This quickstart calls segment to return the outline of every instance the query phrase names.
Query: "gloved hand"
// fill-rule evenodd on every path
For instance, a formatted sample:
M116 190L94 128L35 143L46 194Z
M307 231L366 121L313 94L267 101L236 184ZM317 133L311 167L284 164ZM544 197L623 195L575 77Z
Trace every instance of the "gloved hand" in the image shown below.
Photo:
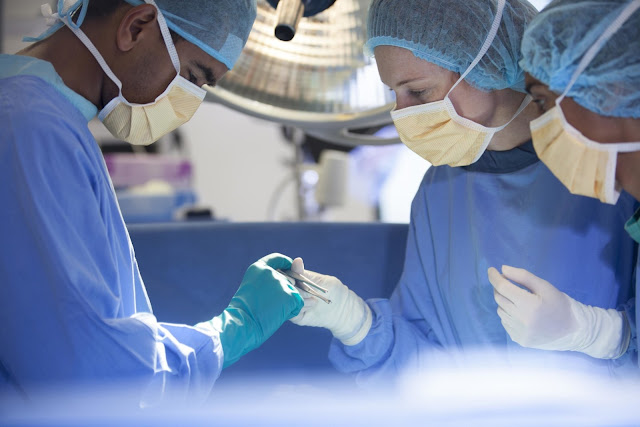
M367 304L357 295L335 277L316 273L305 269L301 258L296 258L293 262L291 270L297 273L302 274L327 290L326 297L331 300L331 304L327 304L308 293L303 291L298 291L304 296L304 306L298 315L290 320L294 323L303 326L323 327L329 329L334 336L346 345L355 345L362 341L368 333L372 323L372 313Z
M502 266L502 275L493 267L488 270L489 279L494 288L494 296L498 306L498 313L505 328L512 340L525 347L547 350L565 351L569 350L582 352L595 358L614 359L625 353L629 344L630 330L625 314L612 309L606 309L585 305L573 299L546 281L523 269ZM527 289L516 286L512 281Z
M226 309L218 316L209 321L197 324L196 327L208 329L212 328L219 332L224 355L224 368L228 367L245 354L258 347L265 341L287 320L299 313L304 304L302 297L286 277L274 270L279 269L289 269L291 265L291 259L281 254L270 254L249 266L237 291Z

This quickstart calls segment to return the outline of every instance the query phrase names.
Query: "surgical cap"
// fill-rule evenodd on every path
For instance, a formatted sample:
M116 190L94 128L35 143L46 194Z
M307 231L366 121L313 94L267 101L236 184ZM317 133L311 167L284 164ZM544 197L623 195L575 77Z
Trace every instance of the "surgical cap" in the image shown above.
M497 7L497 0L373 0L369 10L368 21L368 39L365 45L365 51L372 56L375 47L382 45L398 46L410 50L417 57L454 72L461 74L465 71L477 55L486 39L492 25ZM536 10L527 0L507 0L499 29L488 51L472 71L464 79L476 88L487 91L509 88L524 92L524 74L519 66L521 37L527 24L536 15Z
M237 60L247 40L256 16L256 0L154 0L163 14L169 28L191 43L195 45L231 69ZM126 2L135 6L146 3L142 0L125 0Z
M564 91L582 57L629 2L629 0L559 0L551 3L532 21L524 36L522 46L523 57L521 65L525 71L535 78L544 83L553 91L559 94ZM636 11L610 39L603 44L600 50L566 95L585 108L605 116L640 118L640 11Z

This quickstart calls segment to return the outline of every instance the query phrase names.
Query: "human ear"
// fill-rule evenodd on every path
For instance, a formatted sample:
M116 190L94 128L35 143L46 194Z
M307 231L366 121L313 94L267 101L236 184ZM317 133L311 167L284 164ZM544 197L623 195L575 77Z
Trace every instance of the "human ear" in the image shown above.
M132 8L125 13L121 20L116 33L116 42L118 49L124 52L128 52L132 49L146 37L152 36L157 37L155 30L158 28L157 21L158 13L156 7L150 4L144 4Z

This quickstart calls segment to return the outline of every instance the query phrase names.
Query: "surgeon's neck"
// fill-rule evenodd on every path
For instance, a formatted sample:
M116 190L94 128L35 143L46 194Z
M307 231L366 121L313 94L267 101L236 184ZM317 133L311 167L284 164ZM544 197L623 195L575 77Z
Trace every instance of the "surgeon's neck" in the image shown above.
M62 79L65 85L97 106L100 105L101 88L105 76L101 68L93 56L77 37L68 29L68 28L63 27L44 40L37 42L18 52L16 54L34 57L51 63ZM93 41L96 38L89 36Z
M504 151L512 149L525 143L531 139L531 135L529 125L530 121L535 119L540 116L539 109L532 101L506 128L494 135L488 147L488 150L497 151ZM500 98L496 104L501 106L501 114L497 112L496 116L500 117L494 125L492 122L491 126L496 126L508 122L518 109L526 94L509 89L505 90L498 91L494 94Z

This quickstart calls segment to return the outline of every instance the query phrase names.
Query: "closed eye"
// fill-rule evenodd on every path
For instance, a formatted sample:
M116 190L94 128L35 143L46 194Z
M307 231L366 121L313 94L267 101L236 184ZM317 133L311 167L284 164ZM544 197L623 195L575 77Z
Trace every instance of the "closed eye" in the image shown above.
M189 70L188 76L188 80L192 83L196 85L198 85L198 78L190 71Z

